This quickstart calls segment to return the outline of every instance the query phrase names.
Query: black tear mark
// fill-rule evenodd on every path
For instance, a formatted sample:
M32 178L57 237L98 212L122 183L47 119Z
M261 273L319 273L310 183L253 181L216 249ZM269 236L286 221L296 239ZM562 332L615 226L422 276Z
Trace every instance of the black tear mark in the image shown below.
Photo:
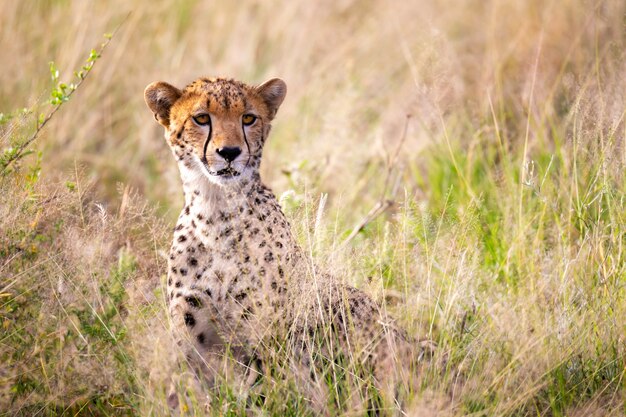
M209 132L205 141L203 148L203 155L201 159L204 164L208 166L208 162L206 156L208 145L211 140L212 136L212 130L213 132L212 125L212 120L210 114L209 116L209 122L208 124Z

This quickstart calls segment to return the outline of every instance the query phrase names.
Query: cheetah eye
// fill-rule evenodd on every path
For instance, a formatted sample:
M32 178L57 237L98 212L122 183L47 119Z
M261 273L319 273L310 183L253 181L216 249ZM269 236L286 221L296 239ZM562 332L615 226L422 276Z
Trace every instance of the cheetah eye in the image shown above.
M251 114L246 114L242 116L242 121L245 126L249 126L253 124L256 121L257 117Z
M202 126L207 125L210 123L210 116L207 114L200 114L193 117L194 120L197 124Z

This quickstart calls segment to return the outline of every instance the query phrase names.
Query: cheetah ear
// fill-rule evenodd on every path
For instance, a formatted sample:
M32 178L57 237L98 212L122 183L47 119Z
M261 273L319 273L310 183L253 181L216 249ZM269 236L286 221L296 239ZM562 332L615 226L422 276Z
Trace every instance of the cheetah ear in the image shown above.
M179 99L182 94L181 90L165 82L157 81L147 86L144 92L144 98L147 105L154 114L155 119L166 128L168 128L170 123L170 110L173 104Z
M284 81L275 77L257 87L256 90L267 106L269 111L269 115L270 119L273 119L284 99L287 91L287 87Z

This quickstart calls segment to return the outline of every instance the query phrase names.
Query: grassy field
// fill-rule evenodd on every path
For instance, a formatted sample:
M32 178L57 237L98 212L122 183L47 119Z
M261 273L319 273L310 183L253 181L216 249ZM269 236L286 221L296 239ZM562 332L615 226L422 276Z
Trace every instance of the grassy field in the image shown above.
M171 231L183 201L176 164L143 100L143 88L152 81L164 80L181 87L200 75L226 75L255 84L275 76L285 79L289 89L264 153L263 176L279 197L300 241L318 264L378 299L413 336L435 339L439 347L405 409L409 416L620 416L626 412L626 3L615 0L305 1L180 2L45 0L0 2L0 304L0 415L46 416L103 415L165 416L170 371L180 374L179 385L185 386L185 373L174 364L179 355L172 341L164 296L165 266ZM213 396L209 415L293 415L312 415L299 392L287 381L265 377L261 383L266 402L251 406L225 382ZM202 415L205 399L191 396L180 415ZM100 57L95 51L115 32ZM37 126L61 104L39 133ZM84 80L69 98L70 84ZM350 408L334 412L352 416Z

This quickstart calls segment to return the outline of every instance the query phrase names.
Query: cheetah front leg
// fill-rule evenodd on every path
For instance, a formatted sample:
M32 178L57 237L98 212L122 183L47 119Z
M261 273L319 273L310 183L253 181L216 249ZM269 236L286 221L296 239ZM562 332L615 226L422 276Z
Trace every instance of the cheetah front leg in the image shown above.
M189 369L191 373L183 371L176 376L174 371L171 377L172 381L167 396L167 402L170 409L175 410L179 407L181 398L179 394L183 392L190 391L197 397L201 396L203 386L210 389L215 387L217 375L221 367L221 363L225 355L225 344L216 327L213 311L200 296L185 295L181 294L170 303L170 313L172 320L172 327L176 342L181 351L185 363L180 365Z

